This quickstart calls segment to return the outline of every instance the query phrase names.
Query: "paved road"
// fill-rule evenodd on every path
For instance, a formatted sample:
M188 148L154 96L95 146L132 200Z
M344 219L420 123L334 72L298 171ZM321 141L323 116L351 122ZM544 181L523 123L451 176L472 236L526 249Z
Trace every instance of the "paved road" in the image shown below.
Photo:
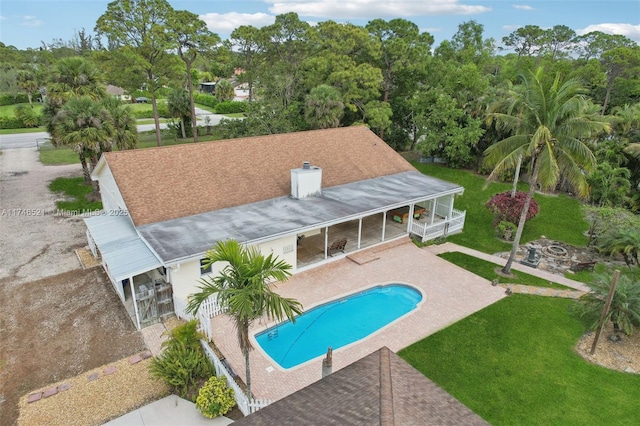
M49 139L49 134L46 132L36 132L32 133L0 135L0 150L6 149L27 148L34 148L41 145ZM226 116L217 114L212 114L205 110L196 108L196 115L198 118L198 125L205 126L205 117L209 117L210 121L210 125L217 125ZM154 124L145 124L137 126L139 132L153 131L155 127ZM166 128L166 123L161 123L160 128Z

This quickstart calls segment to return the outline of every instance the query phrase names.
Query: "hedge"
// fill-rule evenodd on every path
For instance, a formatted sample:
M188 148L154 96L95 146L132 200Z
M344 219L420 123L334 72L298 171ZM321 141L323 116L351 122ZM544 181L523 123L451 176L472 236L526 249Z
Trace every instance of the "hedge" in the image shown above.
M207 94L196 93L195 95L194 93L194 101L199 104L210 107L215 108L218 103L218 101L213 95Z
M29 101L27 95L23 93L15 94L2 93L0 96L0 106L10 105L22 103L28 103Z
M217 104L214 111L218 114L226 114L241 113L245 112L247 107L247 103L242 101L225 101Z
M11 117L1 116L0 119L0 129L18 129L25 128L23 122L19 119L15 117Z

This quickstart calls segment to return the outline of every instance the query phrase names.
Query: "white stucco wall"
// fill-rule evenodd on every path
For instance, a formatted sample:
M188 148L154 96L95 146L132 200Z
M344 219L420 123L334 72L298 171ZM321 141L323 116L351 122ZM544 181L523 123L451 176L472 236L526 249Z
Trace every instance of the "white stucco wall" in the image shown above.
M111 211L119 209L122 210L126 210L126 206L115 180L108 164L104 164L104 165L97 175L100 187L100 190L103 207L105 211Z

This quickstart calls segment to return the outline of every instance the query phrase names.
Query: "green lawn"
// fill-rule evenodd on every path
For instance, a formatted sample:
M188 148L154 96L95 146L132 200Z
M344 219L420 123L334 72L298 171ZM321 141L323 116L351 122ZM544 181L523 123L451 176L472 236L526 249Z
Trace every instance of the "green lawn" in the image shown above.
M572 300L515 294L502 300L399 352L400 356L489 422L496 425L636 425L640 416L640 376L612 371L586 362L572 350L585 330L583 324L568 311Z
M56 204L59 209L67 211L74 211L80 213L87 213L93 211L102 209L102 202L87 201L86 195L92 192L92 186L85 184L83 177L78 177L70 178L62 177L54 180L50 183L49 188L52 192L61 192L70 200L64 201L58 201Z
M463 233L451 236L447 240L464 246L469 247L488 253L492 253L509 250L512 245L501 241L495 237L495 231L492 225L493 216L485 206L491 195L512 189L512 184L493 182L484 188L486 181L484 176L480 176L465 170L450 169L442 166L430 164L414 164L418 169L425 174L461 185L465 188L464 194L456 198L454 207L459 210L466 210L466 219ZM540 207L538 216L526 223L521 241L523 243L538 239L543 235L550 239L562 241L566 243L578 246L586 246L587 238L582 233L588 229L588 225L582 218L580 201L564 195L547 195L538 194L534 196ZM520 184L519 189L526 190L526 184Z
M15 109L18 105L25 105L29 106L29 103L26 103L22 104L4 105L0 106L0 116L9 117L15 117L14 113ZM33 102L33 107L35 111L39 114L41 112L42 108L42 104L37 102Z
M512 273L516 278L507 278L496 274L495 269L500 267L498 265L460 252L449 252L438 255L442 258L487 280L491 281L497 278L500 283L507 283L559 289L567 289L567 287L520 271L512 270Z
M0 135L15 134L31 133L40 132L46 132L46 127L42 126L42 127L31 128L9 129L0 129Z

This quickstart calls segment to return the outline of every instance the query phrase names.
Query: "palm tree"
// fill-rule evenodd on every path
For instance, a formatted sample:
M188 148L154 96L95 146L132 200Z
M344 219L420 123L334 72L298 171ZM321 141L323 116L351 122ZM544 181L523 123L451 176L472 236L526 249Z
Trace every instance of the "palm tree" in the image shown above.
M62 144L70 146L78 154L83 167L85 182L91 182L94 186L94 191L98 192L97 183L90 180L90 174L97 162L102 152L111 151L113 140L114 130L110 114L101 104L87 97L82 97L68 101L56 115L53 121L56 135L58 135ZM87 159L91 163L91 169L87 164Z
M620 227L614 226L600 238L597 248L601 252L609 256L622 255L629 269L632 270L631 265L635 262L636 265L640 265L640 230L634 227Z
M634 281L628 275L621 275L615 290L611 305L605 320L613 323L615 333L622 331L627 335L632 334L634 327L640 326L640 282ZM589 318L593 318L592 328L595 329L599 326L599 319L607 298L610 288L612 280L611 274L597 274L593 282L587 285L592 289L589 293L580 298L579 302L581 310L581 315Z
M530 202L539 185L542 189L554 189L561 176L571 185L579 196L586 197L589 189L584 172L592 170L595 165L595 158L589 147L582 141L610 130L610 125L591 108L591 102L584 96L585 91L577 80L572 79L562 82L558 73L552 81L545 81L542 68L520 75L522 83L510 90L507 100L502 102L504 107L500 113L494 110L488 114L488 123L495 122L498 129L506 132L511 135L485 150L485 165L493 169L488 179L494 179L503 173L514 169L519 158L528 159L529 165L529 188L509 258L502 271L506 274L510 274L511 266L519 246Z
M294 299L282 297L273 291L270 281L285 281L290 275L291 265L270 255L266 257L253 247L246 248L233 239L219 243L206 253L203 269L217 262L227 262L217 276L201 279L200 292L193 294L186 311L195 315L203 302L212 295L216 296L219 304L233 320L238 334L238 342L245 359L247 393L251 398L251 387L249 353L253 349L249 337L249 329L254 321L264 316L269 320L282 321L285 317L294 322L296 314L302 313L302 305Z
M136 120L130 106L124 104L119 100L113 97L108 97L103 100L102 104L109 113L114 130L114 139L113 144L120 150L135 149L139 140L137 131Z
M186 130L187 124L190 128L193 119L192 114L192 110L190 106L190 101L188 92L183 89L172 89L167 98L167 105L168 111L171 117L178 118L180 121L180 129L183 140L187 138Z
M322 129L338 127L341 119L344 114L344 103L340 100L341 96L336 88L323 84L312 89L305 99L305 120L312 129Z

